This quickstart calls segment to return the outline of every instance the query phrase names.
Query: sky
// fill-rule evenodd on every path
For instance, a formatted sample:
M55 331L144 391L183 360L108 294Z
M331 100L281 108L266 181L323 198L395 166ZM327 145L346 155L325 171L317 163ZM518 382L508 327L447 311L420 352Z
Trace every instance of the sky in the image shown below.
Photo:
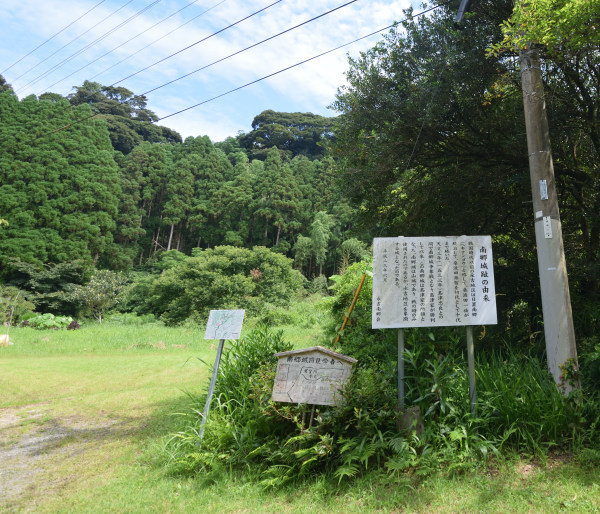
M66 95L86 80L127 88L137 94L147 93L148 108L164 119L157 123L177 130L183 137L208 135L214 143L250 130L253 117L268 109L284 112L310 112L326 116L337 115L328 107L335 99L336 90L345 84L348 59L375 45L387 31L377 32L404 17L403 12L412 0L357 0L313 21L229 58L228 56L347 3L347 0L3 0L0 4L0 72L20 98L50 92ZM231 93L225 93L373 32L378 34ZM203 102L207 103L173 116L168 115ZM174 80L203 67L200 71L179 80Z

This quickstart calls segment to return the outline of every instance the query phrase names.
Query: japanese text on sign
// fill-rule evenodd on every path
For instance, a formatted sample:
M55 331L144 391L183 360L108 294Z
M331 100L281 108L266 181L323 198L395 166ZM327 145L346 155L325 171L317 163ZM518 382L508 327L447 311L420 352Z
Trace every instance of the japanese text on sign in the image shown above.
M491 236L419 237L374 238L372 328L396 328L497 324Z

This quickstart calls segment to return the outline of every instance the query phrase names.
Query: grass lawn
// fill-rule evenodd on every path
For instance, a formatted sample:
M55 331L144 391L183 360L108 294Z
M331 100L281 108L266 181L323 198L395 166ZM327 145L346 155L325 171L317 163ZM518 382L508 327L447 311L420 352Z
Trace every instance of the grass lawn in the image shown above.
M78 331L37 331L25 328L13 328L10 335L15 344L0 351L0 512L270 512L391 512L395 511L424 512L598 512L600 508L600 476L597 468L585 467L563 455L552 457L544 462L519 458L456 476L449 476L442 470L434 470L426 477L373 473L341 487L317 477L308 480L304 485L267 492L241 474L231 473L209 484L201 477L180 477L169 474L162 449L169 433L180 427L177 413L186 412L191 404L186 392L198 393L205 389L216 350L216 341L205 341L201 329L164 327L157 325L86 324ZM297 347L319 343L314 331L286 329Z

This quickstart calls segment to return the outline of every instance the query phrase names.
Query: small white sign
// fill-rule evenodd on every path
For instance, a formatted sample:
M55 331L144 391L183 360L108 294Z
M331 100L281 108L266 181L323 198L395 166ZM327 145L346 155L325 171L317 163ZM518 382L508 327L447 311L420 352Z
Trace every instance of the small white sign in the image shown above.
M551 221L551 217L549 216L544 216L543 219L544 234L545 238L551 238L553 237Z
M548 200L548 196L547 181L545 180L539 180L539 182L540 196L541 200Z
M373 248L373 283L372 328L401 328L497 324L491 236L453 236L449 237L413 237L375 238Z
M211 310L207 324L205 335L205 339L239 339L244 319L245 310Z

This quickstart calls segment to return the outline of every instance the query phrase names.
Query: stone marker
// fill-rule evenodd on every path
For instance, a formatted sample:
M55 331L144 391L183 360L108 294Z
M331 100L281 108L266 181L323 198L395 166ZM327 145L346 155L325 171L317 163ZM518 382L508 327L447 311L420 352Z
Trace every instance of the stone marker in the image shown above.
M277 353L278 361L277 370L272 395L272 401L295 403L303 403L317 405L337 405L342 399L339 391L350 377L353 365L358 360L319 346L309 348Z

